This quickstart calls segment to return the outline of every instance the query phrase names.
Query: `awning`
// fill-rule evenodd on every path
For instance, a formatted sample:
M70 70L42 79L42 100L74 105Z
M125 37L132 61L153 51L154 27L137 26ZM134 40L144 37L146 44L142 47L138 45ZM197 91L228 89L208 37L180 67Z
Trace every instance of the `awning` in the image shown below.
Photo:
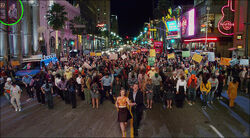
M232 51L237 50L237 48L232 47L234 48L230 48L227 50Z

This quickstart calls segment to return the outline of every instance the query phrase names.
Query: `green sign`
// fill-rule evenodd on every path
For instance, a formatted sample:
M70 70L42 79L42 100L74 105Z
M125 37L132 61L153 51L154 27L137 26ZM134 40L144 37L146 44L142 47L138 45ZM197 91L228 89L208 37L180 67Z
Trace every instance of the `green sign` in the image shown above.
M190 51L182 51L182 57L190 57Z
M155 57L148 57L148 65L150 66L154 66L155 61Z

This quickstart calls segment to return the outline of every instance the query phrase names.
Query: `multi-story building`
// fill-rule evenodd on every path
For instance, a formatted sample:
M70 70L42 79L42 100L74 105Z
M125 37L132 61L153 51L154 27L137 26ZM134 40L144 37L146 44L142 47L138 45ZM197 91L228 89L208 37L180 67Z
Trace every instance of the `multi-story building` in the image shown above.
M118 22L118 18L117 15L111 15L111 19L110 17L111 21L111 25L110 29L111 27L111 32L113 32L117 34L119 34Z
M233 25L232 25L234 17L234 8L232 0L223 0L219 1L215 0L194 0L194 7L192 12L186 12L181 20L181 24L182 36L184 43L184 47L188 48L192 50L197 50L201 49L203 50L214 51L217 56L223 56L228 57L232 55L232 53L229 49L233 47ZM189 23L192 22L192 25Z
M109 32L110 30L110 16L111 18L110 11L110 0L93 0L96 5L97 17L97 24L101 25L104 24L104 25Z
M23 17L21 21L15 25L9 27L10 31L8 34L6 31L0 30L0 40L1 38L0 47L0 59L2 60L8 56L14 60L20 60L24 57L28 57L31 55L44 53L42 54L48 54L55 53L55 32L48 24L46 17L47 12L50 8L53 3L58 3L61 5L65 6L65 11L67 12L67 16L69 20L73 19L76 16L80 16L80 11L79 6L75 4L71 0L69 4L69 2L65 0L34 0L30 1L23 1ZM78 36L72 35L71 31L69 27L69 21L67 21L65 26L64 26L63 30L59 31L59 47L61 46L61 50L66 52L68 46L72 41L75 42ZM0 24L0 27L6 30L7 26ZM20 7L17 3L17 11L21 11ZM8 45L7 40L10 40ZM44 43L38 43L42 41Z

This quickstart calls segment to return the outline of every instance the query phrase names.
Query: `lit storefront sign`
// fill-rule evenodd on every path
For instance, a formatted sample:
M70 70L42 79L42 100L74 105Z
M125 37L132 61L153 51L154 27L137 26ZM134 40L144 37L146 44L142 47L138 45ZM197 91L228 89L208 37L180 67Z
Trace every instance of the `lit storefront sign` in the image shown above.
M206 38L197 38L193 39L189 39L183 41L187 43L192 42L205 42ZM214 41L214 42L218 40L218 38L214 37L211 37L207 38L207 41L212 41L210 42Z
M226 13L229 15L234 15L234 11L236 10L232 9L232 0L228 0L227 5L223 6L221 9L222 16L218 23L218 29L221 34L226 35L232 35L234 34L233 31L234 24L233 21L234 23L233 19L228 18L228 16L225 16L225 14ZM224 13L225 9L229 9L228 10L226 10L230 12L226 12Z
M178 31L179 30L177 25L176 21L168 21L167 23L168 31L171 31L169 32L174 31Z
M182 37L184 37L193 36L195 33L195 9L192 9L186 13L182 16L180 21L181 25L180 24L181 30L180 28L181 32Z

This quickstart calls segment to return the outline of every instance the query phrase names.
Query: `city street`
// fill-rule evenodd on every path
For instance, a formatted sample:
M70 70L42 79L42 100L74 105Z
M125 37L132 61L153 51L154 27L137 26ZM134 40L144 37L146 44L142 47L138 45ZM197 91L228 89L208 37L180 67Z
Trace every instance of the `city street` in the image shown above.
M117 120L117 112L114 106L110 101L106 100L103 105L100 106L100 109L92 109L90 105L86 105L86 103L78 99L76 109L72 109L70 105L66 105L62 100L54 96L55 106L54 110L49 110L46 105L37 104L36 100L27 103L24 98L22 99L23 103L23 112L16 112L6 103L5 99L2 95L1 100L1 137L79 137L121 137L121 134ZM185 104L183 109L178 109L175 107L171 110L164 110L161 104L155 104L152 110L145 110L141 124L141 128L139 131L139 137L200 137L204 136L209 137L245 137L249 136L249 114L246 113L238 106L232 109L229 108L227 104L228 100L221 100L213 104L208 106L206 110L201 109L200 101L192 106ZM127 132L127 136L132 137L130 124L128 124Z

